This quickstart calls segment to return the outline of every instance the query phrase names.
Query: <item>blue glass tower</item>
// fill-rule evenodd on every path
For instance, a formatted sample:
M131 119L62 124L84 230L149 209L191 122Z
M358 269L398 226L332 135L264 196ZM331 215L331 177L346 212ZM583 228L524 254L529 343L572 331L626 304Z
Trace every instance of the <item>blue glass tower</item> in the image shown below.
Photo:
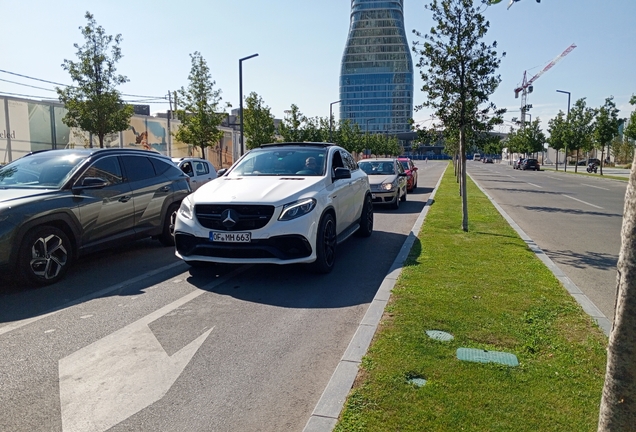
M413 65L409 47L404 28L403 9L403 0L352 0L350 26L348 37L342 60L340 80L340 121L348 120L359 125L362 131L381 133L392 134L410 131L409 119L413 116Z

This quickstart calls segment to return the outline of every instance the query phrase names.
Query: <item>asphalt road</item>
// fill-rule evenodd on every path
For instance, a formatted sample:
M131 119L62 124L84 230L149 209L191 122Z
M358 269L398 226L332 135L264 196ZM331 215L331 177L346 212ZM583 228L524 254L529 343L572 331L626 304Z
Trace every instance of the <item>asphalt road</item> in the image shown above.
M30 431L298 431L302 430L369 305L440 176L447 164L418 161L419 187L397 211L377 208L373 235L367 239L352 238L339 247L336 267L330 275L315 275L302 266L221 266L192 270L175 258L173 252L149 240L81 259L63 281L51 287L28 289L3 284L0 296L0 431Z
M467 171L512 218L611 321L614 315L616 284L616 268L621 242L620 235L624 205L624 199L627 183L623 181L606 179L596 176L581 176L552 171L521 171L504 164L485 164L469 161ZM612 175L623 175L622 171ZM512 266L509 271L515 272Z

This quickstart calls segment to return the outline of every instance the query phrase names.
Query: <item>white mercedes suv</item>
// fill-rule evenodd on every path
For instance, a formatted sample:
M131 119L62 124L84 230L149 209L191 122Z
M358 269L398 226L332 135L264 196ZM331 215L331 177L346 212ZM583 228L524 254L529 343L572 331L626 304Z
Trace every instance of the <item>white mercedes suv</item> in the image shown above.
M327 143L278 143L264 145L247 153L227 170L220 170L218 178L206 184L184 199L178 212L175 228L176 255L192 266L198 266L207 263L256 263L279 264L313 263L314 271L327 274L334 267L337 245L353 234L364 237L370 236L373 229L373 206L368 177L358 166L351 154L341 147Z

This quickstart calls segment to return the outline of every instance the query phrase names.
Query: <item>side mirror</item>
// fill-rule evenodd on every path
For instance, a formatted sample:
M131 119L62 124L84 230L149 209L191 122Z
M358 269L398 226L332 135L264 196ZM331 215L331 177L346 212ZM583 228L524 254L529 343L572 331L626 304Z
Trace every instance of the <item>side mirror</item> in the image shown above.
M412 170L417 171L418 169L418 167L414 166L412 169Z
M94 177L85 177L82 181L80 186L83 188L91 188L89 189L101 188L106 186L110 183L108 181L102 178Z
M227 168L223 168L217 171L217 177L221 177L222 176L227 172Z
M349 169L348 168L338 167L339 168L335 168L333 177L331 178L335 181L336 180L343 179L347 179L351 178L351 173Z

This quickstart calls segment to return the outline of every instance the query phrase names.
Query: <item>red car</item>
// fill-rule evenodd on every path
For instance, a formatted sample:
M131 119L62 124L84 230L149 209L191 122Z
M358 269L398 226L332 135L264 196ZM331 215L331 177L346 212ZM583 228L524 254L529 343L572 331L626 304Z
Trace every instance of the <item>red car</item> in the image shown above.
M398 160L402 165L407 175L407 189L409 192L414 190L417 187L418 175L417 171L418 169L410 158L398 158Z

